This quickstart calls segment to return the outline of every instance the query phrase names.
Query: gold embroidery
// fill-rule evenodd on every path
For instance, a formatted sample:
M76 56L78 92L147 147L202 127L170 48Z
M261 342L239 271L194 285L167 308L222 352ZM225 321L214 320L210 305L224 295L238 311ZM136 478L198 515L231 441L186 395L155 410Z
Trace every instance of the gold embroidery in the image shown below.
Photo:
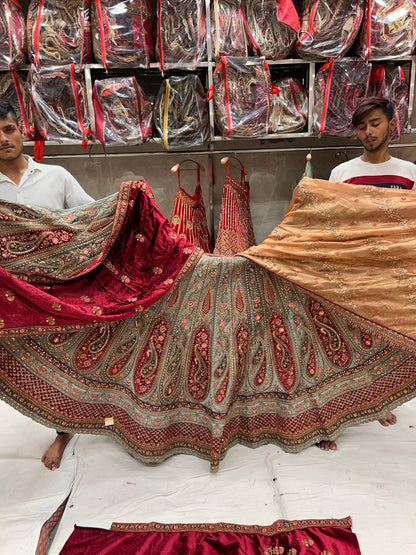
M145 240L144 236L142 235L144 234L139 233L135 235L135 239L139 242L144 242Z
M3 319L1 317L0 320L0 328L4 328L5 327L5 323Z
M52 304L52 308L57 311L60 311L62 307L61 307L60 303L55 302Z
M123 283L130 283L130 281L131 281L129 277L125 275L122 275L124 276L120 276L122 277L120 278Z
M13 290L7 290L5 294L6 298L11 302L15 300L15 294Z
M311 538L306 538L302 540L302 543L306 546L311 546L315 543L314 542Z
M51 316L48 316L46 319L47 323L50 325L54 325L55 323L55 318Z
M81 300L87 303L91 302L91 301L90 297L86 295L83 295L79 298L81 298Z
M159 267L154 267L153 269L153 273L156 274L160 274L164 271Z
M97 315L101 315L102 314L102 310L98 305L97 307L96 305L92 307L92 312Z

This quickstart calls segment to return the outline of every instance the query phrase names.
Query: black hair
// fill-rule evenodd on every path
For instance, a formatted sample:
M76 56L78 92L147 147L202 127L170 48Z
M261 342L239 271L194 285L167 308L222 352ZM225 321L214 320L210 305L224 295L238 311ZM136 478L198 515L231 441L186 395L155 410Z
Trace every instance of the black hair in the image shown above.
M5 117L6 119L9 114L13 119L18 125L19 120L15 110L12 104L7 100L0 98L0 118L4 119Z
M352 119L352 123L354 127L357 127L360 122L374 109L380 108L386 116L389 122L393 119L394 115L394 106L392 102L385 98L373 96L374 97L370 97L362 98L359 102L353 114Z

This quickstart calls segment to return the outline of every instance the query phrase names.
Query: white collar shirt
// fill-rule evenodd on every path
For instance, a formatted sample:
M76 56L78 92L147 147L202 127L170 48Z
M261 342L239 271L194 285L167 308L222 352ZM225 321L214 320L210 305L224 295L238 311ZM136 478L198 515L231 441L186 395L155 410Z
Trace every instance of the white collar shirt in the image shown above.
M30 205L36 205L51 208L72 208L93 202L94 200L91 196L87 194L78 182L67 170L60 166L37 163L30 157L27 156L28 165L18 185L0 171L0 199L21 204Z

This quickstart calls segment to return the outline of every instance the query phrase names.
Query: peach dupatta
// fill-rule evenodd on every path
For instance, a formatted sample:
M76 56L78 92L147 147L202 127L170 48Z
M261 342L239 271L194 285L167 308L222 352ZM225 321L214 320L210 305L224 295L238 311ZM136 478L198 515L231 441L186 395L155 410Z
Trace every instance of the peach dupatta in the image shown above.
M296 284L373 323L384 335L412 350L416 348L416 192L331 182L304 177L296 187L287 212L282 221L260 245L251 248L240 254Z

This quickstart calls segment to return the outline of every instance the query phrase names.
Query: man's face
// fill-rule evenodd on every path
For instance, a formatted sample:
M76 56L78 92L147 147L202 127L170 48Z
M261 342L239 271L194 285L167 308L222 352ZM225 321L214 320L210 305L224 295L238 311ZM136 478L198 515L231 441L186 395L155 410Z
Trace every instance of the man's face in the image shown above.
M376 108L370 112L361 120L357 126L357 136L366 151L370 152L374 152L388 144L391 132L393 131L396 125L395 119L388 121L388 119L381 108Z
M21 128L9 114L6 118L0 118L0 161L12 161L18 158L21 154L23 150L23 134Z

